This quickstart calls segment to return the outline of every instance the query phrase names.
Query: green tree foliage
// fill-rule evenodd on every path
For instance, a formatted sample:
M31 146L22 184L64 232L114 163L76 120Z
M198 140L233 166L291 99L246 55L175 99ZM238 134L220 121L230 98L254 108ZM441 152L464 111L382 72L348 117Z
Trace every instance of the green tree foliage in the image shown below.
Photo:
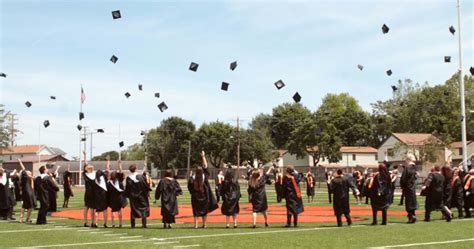
M113 161L115 161L119 159L119 152L115 151L107 151L109 152L105 152L98 156L94 156L92 159L92 161L105 161L108 155L109 157L110 155L110 160ZM122 156L122 160L126 160L127 159Z
M298 103L288 104L290 103L285 103L274 108L272 113L272 117L270 120L271 137L272 141L276 148L280 149L284 149L288 148L290 142L292 142L292 134L297 128L310 121L312 117L311 111L302 105Z
M122 158L126 158L126 160L144 160L145 158L145 150L143 145L141 144L136 143L128 147L126 150L122 151Z
M4 105L0 104L0 152L9 145L9 135L7 129L5 129L4 118Z
M195 133L192 139L194 159L199 157L199 152L203 150L205 151L210 163L213 167L219 168L223 166L223 163L228 163L225 161L229 160L231 150L232 150L235 145L235 130L232 126L218 121L207 124L203 124Z

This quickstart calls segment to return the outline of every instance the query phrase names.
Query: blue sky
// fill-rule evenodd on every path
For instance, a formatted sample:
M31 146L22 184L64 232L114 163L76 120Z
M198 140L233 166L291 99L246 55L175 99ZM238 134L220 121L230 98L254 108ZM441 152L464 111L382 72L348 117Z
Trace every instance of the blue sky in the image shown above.
M246 124L257 113L270 113L272 108L279 104L292 101L291 97L297 91L302 95L302 104L313 110L317 109L323 96L329 93L350 92L365 110L370 111L370 103L392 97L390 87L399 79L409 78L420 83L440 84L448 79L458 68L457 36L451 35L447 28L452 25L457 28L456 0L442 0L290 1L72 1L44 1L0 0L0 70L9 76L5 79L0 77L0 103L6 104L6 109L18 114L20 133L17 140L17 144L35 144L39 142L64 149L70 157L79 154L79 144L77 131L80 87L82 83L87 96L84 106L85 124L95 129L103 127L107 133L94 135L94 154L118 148L118 141L123 140L127 146L140 141L140 130L156 127L164 118L175 115L191 120L197 124L218 120L231 123L238 115ZM472 1L463 0L463 17L464 71L474 64L473 59L474 7ZM278 92L272 84L281 78L288 86ZM201 65L195 74L187 69L192 60ZM170 108L164 113L160 112L156 105L164 100ZM111 11L121 9L122 19L112 20ZM52 125L38 134L39 127L46 118ZM221 81L231 82L228 92L220 91ZM382 34L381 27L385 22L391 29L387 35ZM229 63L236 60L239 65L235 71L229 71ZM445 64L442 60L445 55L452 55L452 64ZM113 53L120 59L113 65L109 60ZM28 99L34 105L28 110L23 103ZM391 68L394 74L389 78L384 72ZM137 84L143 84L144 92L138 92ZM161 92L161 99L154 98L154 92ZM357 64L365 65L363 72L357 69ZM124 96L125 91L133 95L128 100ZM49 99L50 94L58 97L55 101ZM120 124L121 140L118 133Z

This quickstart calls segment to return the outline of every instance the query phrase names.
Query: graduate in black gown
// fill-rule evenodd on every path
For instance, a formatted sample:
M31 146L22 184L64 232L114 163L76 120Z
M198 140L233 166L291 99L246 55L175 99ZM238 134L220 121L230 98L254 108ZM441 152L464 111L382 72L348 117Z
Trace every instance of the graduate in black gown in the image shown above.
M84 160L84 165L83 178L85 183L84 206L84 227L89 227L88 220L88 214L90 211L91 223L90 227L94 228L98 228L95 221L95 202L94 191L95 185L96 172L93 165L89 165L87 161L87 157L86 152L83 152Z
M418 205L416 195L416 182L418 177L417 175L414 156L408 153L406 160L406 166L402 174L400 181L400 185L402 189L402 193L405 198L405 208L407 213L408 219L408 223L411 224L416 222L416 210L418 209Z
M125 194L129 199L130 207L131 211L130 215L131 227L135 228L135 218L141 218L142 222L142 228L147 228L147 218L150 214L149 193L151 190L149 185L146 180L145 171L141 175L137 171L137 166L133 164L129 168L130 174L126 180ZM143 169L146 170L146 164Z
M338 227L342 226L342 215L344 215L349 226L352 225L352 220L350 215L349 194L349 190L351 189L357 194L359 192L355 185L351 183L351 181L344 176L342 170L338 168L337 175L330 181L329 186L330 193L333 194L333 208L337 221L337 225Z
M471 213L470 209L474 207L474 169L470 169L468 173L464 178L464 194L465 198L464 209L466 213L466 218L470 218L471 217Z
M107 184L107 189L109 207L111 208L111 217L112 227L115 227L115 213L119 214L118 215L119 223L119 228L121 228L123 223L123 218L122 209L127 206L127 202L124 191L124 187L123 183L124 179L124 175L122 171L122 164L120 160L118 163L119 169L115 171L111 172L110 177Z
M101 170L100 169L96 171L95 183L94 188L94 195L95 211L98 217L98 213L102 213L103 215L104 225L103 223L104 228L108 228L107 223L108 219L107 211L109 204L107 183L108 181L108 172L110 172L110 162L111 161L107 160L107 168L105 171Z
M218 173L218 174L215 181L215 192L217 203L219 203L221 198L221 192L222 184L224 180L224 174L222 170L221 169Z
M1 166L0 169L0 219L5 220L9 219L11 216L10 212L11 210L11 193L9 188L10 184L10 173L7 173Z
M302 196L300 186L299 188L299 183L303 178L303 174L299 173L295 171L294 166L289 165L286 170L286 174L283 180L283 195L286 201L287 217L287 222L286 227L291 227L291 217L293 217L293 223L296 228L298 224L298 215L304 211Z
M273 166L274 170L273 171L274 177L275 193L276 191L277 202L279 203L281 202L283 198L282 194L283 182L283 178L284 176L280 167L275 167L275 163Z
M221 193L223 199L223 203L221 207L221 213L226 216L226 228L230 228L229 222L231 217L233 218L234 228L237 228L237 216L240 211L239 201L241 197L240 188L238 181L234 178L233 171L229 170L225 173L224 181L222 185Z
M37 223L42 225L47 223L46 217L49 209L50 202L49 197L50 199L50 192L55 192L60 191L58 187L49 175L48 170L44 165L39 168L40 174L35 180L34 187L37 194L37 198L40 203L40 208L38 212Z
M252 212L253 228L256 228L257 217L257 213L262 213L264 217L265 227L268 227L268 218L267 213L268 207L265 186L268 183L271 176L270 173L274 167L272 165L265 174L262 169L264 168L254 169L251 176L249 180L248 193L250 197L250 200L252 204Z
M155 194L155 200L161 199L161 211L163 226L165 228L171 228L171 224L175 224L175 216L179 214L178 205L178 201L177 196L182 195L182 190L179 184L173 177L172 170L168 169L165 173L164 178L158 183Z
M20 216L20 222L23 223L24 221L24 215L25 209L27 212L26 223L31 223L31 214L33 210L36 206L36 198L34 188L34 179L32 175L31 171L26 170L20 158L18 160L22 169L20 172L20 185L22 193L22 204Z
M443 175L441 174L439 166L435 166L433 172L429 173L427 178L425 184L422 188L422 191L425 191L426 196L425 201L425 217L424 221L429 222L430 220L430 214L432 211L439 210L442 212L447 222L451 222L451 213L448 208L444 205L443 201L444 193L444 183L445 179Z
M212 192L208 180L209 174L207 161L204 150L203 152L202 150L201 155L203 166L197 168L195 172L191 172L191 176L188 180L188 189L191 195L191 201L193 213L194 221L194 227L198 229L198 218L202 217L203 224L202 228L207 228L206 221L207 223L207 214L217 209L218 205L214 196Z
M314 198L315 194L315 180L313 175L311 171L311 169L308 171L305 178L306 182L306 191L308 199L308 202L312 202Z
M451 169L451 166L446 165L442 167L441 168L441 174L442 174L444 178L443 189L443 204L450 210L451 203L452 189L451 183L453 178L453 173Z
M15 200L16 202L20 202L22 200L21 195L20 178L19 174L15 174L11 176L11 181L13 184L14 188L14 192Z
M49 176L51 180L56 186L58 190L58 191L49 191L49 200L50 202L48 210L48 215L51 215L51 213L56 212L57 212L57 192L59 191L59 186L58 188L56 179L58 175L58 171L60 167L59 165L58 165L55 172L54 173L50 172L49 171Z
M464 202L463 189L462 179L459 174L460 172L458 168L454 168L453 173L453 177L450 183L451 185L451 190L450 194L449 203L447 203L448 208L457 208L458 212L458 218L460 219L464 218L463 211Z
M356 185L359 191L359 193L363 193L362 192L364 185L364 178L361 172L357 170L353 173L353 177ZM354 196L356 200L359 205L362 203L363 196L359 194L360 195L354 195Z
M370 199L371 203L373 219L372 225L377 225L377 214L379 210L382 212L382 225L387 225L387 211L390 205L391 191L392 191L391 184L392 186L390 174L385 164L381 162L378 167L378 173L376 173L369 183L368 190L368 195Z
M70 197L73 197L74 195L72 189L72 174L70 171L70 167L68 164L68 169L64 172L63 179L63 187L64 195L63 208L68 208L69 201Z

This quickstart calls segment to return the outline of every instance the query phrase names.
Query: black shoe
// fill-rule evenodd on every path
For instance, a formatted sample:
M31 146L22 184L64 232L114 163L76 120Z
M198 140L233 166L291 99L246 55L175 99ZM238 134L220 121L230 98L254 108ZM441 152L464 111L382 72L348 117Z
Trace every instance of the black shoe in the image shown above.
M288 228L292 226L289 224L287 224L286 223L285 228Z
M146 225L142 225L142 228L145 229L148 227Z
M255 229L256 227L256 225L253 225L252 228Z
M265 223L265 227L268 227L269 226L268 223Z
M377 222L372 222L371 225L373 226L377 225Z
M426 218L422 221L426 222L430 222L430 219ZM414 223L414 222L413 221L413 223Z
M237 228L237 225L234 225L233 228Z
M169 228L167 229L169 229L173 228L172 227L171 223L170 225L169 223L167 227Z
M98 228L97 224L95 223L93 224L91 224L91 228Z
M387 222L382 222L381 225L387 225Z
M447 215L446 217L446 221L449 222L451 222L452 218L452 216L451 215Z
M84 223L84 227L88 227L90 226L86 223Z
M105 227L103 228L108 228L107 224L102 225Z
M226 229L230 228L229 224L227 224L226 227Z

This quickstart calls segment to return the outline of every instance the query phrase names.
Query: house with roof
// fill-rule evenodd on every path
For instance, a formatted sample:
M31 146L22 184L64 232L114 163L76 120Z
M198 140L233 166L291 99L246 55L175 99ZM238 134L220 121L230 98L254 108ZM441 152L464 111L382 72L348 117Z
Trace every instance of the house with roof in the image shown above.
M0 150L0 161L3 162L9 161L16 160L20 158L31 156L37 156L42 155L40 156L60 155L64 157L66 154L65 152L58 148L46 146L47 145L19 145L15 146L10 146L6 148Z
M461 141L457 141L452 143L449 145L449 148L452 153L451 155L452 163L453 166L459 165L462 161L463 158L462 143ZM470 158L473 156L474 156L474 142L472 141L467 141L467 157Z
M41 166L45 166L49 168L49 169L53 167L56 162L61 161L65 161L69 160L62 155L29 155L27 156L21 157L21 161L24 163L25 169L31 171L35 176L39 174L39 169ZM18 161L19 156L17 159L5 161L3 162L2 167L9 171L18 170L22 169Z

